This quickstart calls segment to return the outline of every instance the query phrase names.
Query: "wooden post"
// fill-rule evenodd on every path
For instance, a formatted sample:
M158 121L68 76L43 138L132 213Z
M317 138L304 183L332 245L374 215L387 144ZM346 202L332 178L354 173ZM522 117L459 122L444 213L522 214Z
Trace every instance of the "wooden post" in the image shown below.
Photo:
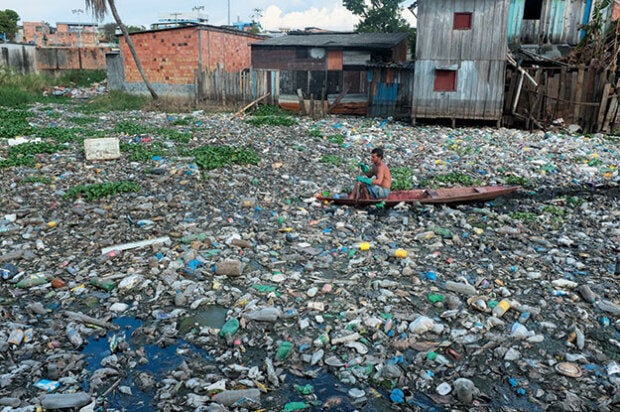
M585 72L585 66L583 63L579 65L577 81L575 96L575 102L573 116L574 117L573 121L580 124L581 109L581 105L583 98L583 92Z
M299 102L300 107L300 111L301 115L303 115L307 114L306 110L305 110L303 94L301 88L300 88L298 89L297 90L297 94Z
M620 92L620 80L619 78L613 91L613 95L610 99L609 109L606 114L604 122L603 121L602 131L607 132L613 132L614 130L610 130L610 123L615 119L618 106L618 95Z
M612 85L610 83L606 83L603 89L603 93L601 98L596 125L596 132L601 131L603 127L603 123L607 109L608 98L609 96Z
M543 77L543 68L537 68L535 76L535 80L538 85L534 91L534 99L530 107L530 111L528 115L528 119L526 121L526 128L530 129L531 126L530 121L537 125L541 125L537 120L537 112L542 105L544 92L547 86L547 82L543 85L541 85L541 77Z
M511 109L512 100L514 95L517 82L517 78L523 76L522 73L519 77L517 69L514 72L510 71L510 79L508 91L505 96L504 107L504 111L506 112Z

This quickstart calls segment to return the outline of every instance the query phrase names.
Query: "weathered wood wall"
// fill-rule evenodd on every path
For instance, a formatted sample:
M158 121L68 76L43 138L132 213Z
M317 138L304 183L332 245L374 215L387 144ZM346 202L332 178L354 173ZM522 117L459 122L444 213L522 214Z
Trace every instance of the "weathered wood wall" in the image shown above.
M522 73L511 68L507 71L507 91L504 108L504 124L508 126L525 121L525 128L545 128L552 124L562 125L575 124L581 126L584 132L612 132L620 130L620 113L618 109L618 102L620 95L620 75L607 71L602 71L594 64L588 67L582 64L578 66L570 66L547 68L524 68L537 84L536 86L528 80L524 80L520 92L518 85Z
M580 39L580 27L584 21L584 14L588 13L585 22L589 20L590 10L586 8L587 0L542 0L542 6L540 19L523 20L525 0L510 0L508 35L509 44L563 44L576 45Z
M377 67L369 68L370 75L369 96L369 114L373 116L383 117L410 118L411 114L411 106L414 76L413 66L409 67L391 67Z
M219 102L223 104L248 103L265 94L271 93L271 99L277 98L276 90L273 85L278 84L279 80L277 74L273 77L271 71L265 70L249 70L238 73L228 73L221 69L217 69L213 71L206 71L196 72L195 82L196 98Z
M418 23L416 43L416 60L504 60L506 53L507 32L506 27L508 15L507 0L427 0L419 1L418 12ZM472 30L453 30L453 16L454 12L472 12Z
M440 118L497 120L501 118L504 91L505 61L461 61L458 69L456 92L437 92L433 90L435 70L446 62L426 60L416 62L415 79L412 113L413 118Z
M418 27L416 51L416 65L412 105L412 121L416 118L438 118L489 119L499 120L501 118L504 89L507 39L508 0L428 0L418 2ZM434 91L434 82L437 69L447 69L456 71L457 86L455 91ZM453 30L453 17L455 12L471 12L471 30Z

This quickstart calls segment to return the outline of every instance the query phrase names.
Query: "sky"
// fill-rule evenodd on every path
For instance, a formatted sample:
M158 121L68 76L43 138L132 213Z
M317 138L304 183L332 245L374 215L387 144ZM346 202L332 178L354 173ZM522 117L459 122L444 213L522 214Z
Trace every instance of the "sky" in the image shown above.
M122 20L126 25L143 26L147 29L163 15L174 13L195 14L206 14L209 25L224 25L238 21L250 22L256 8L262 10L262 16L259 20L265 30L291 29L302 29L306 27L318 27L324 29L342 31L352 31L359 18L343 8L341 0L249 0L245 1L233 0L116 0L116 5ZM21 19L18 24L28 21L44 21L53 26L58 22L94 22L91 12L85 10L85 0L65 0L61 1L39 0L1 0L0 10L9 9L16 11ZM402 15L412 26L416 23L412 13L405 8ZM110 12L101 23L114 22ZM403 6L409 6L413 1L403 1Z

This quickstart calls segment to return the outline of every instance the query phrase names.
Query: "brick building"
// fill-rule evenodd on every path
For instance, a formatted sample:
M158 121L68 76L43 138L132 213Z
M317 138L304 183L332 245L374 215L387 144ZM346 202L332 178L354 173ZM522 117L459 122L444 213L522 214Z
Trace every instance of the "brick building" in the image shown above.
M28 44L34 44L38 46L42 46L45 38L50 35L52 29L47 23L43 22L23 22L23 35L22 42Z
M33 44L39 47L95 47L99 45L99 39L100 36L97 23L62 22L58 22L56 27L52 27L44 22L23 22L23 43Z
M149 80L158 92L177 94L194 94L198 79L197 74L218 70L228 73L238 73L251 66L251 44L263 40L264 36L257 35L232 29L207 25L192 25L188 26L138 32L130 34L139 57ZM120 44L123 71L121 75L125 89L136 92L146 92L139 73L123 36L119 36ZM108 56L108 67L119 66L110 61L118 57Z
M56 32L48 39L47 46L66 46L89 47L93 47L99 45L99 34L98 25L95 23L57 22Z

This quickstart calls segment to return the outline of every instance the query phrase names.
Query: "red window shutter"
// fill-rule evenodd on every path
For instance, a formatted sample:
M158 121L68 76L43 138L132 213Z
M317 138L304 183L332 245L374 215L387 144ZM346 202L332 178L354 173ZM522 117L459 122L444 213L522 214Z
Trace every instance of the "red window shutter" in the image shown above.
M472 13L466 12L468 13L459 12L461 13L454 13L453 28L455 30L469 30L473 27L471 25L472 23Z
M434 91L456 91L456 76L457 72L453 70L446 70L436 69L435 72Z

